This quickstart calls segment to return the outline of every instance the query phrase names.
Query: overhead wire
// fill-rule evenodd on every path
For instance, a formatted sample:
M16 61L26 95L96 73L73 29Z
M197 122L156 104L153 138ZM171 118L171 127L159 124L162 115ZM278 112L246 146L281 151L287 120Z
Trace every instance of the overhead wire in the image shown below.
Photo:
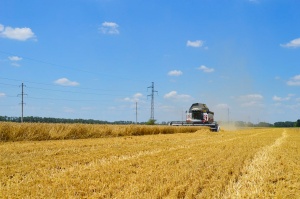
M29 83L41 85L58 87L71 88L70 86L57 85L53 84L42 83L38 82L28 81L21 80L8 78L2 77L0 77L0 79L3 79L7 80L20 82L25 83ZM87 90L104 91L113 91L120 92L120 90L103 89L98 89L86 87L71 87L74 89ZM131 91L127 90L126 90L122 90L124 93L124 91L127 92L137 92L132 90ZM17 86L19 86L18 84Z
M98 73L80 69L65 66L36 59L24 56L20 56L24 59L39 63L40 63L53 66L70 70L82 72L91 74L95 74L108 76L120 79L122 79L134 81L144 81L144 79L133 78L125 77L124 75L120 76L110 74L106 73ZM49 88L34 87L34 86L27 85L26 88L30 89L34 89L48 91L58 92L65 93L78 94L87 95L110 96L123 96L125 95L117 94L109 94L105 93L105 94L85 92L72 91L68 90L61 90ZM96 99L98 100L72 99L59 98L43 97L27 96L25 97L30 99L45 100L57 101L80 102L95 102L112 101L108 99L107 100L103 99L102 100ZM0 79L5 80L13 81L22 83L42 85L46 86L55 87L62 87L70 89L70 87L65 86L39 82L25 80L15 79L4 77L0 77ZM137 93L137 91L122 90L104 89L93 88L83 87L72 87L72 89L85 90L101 91L112 92L133 92ZM20 87L20 85L11 84L7 83L0 83L2 85L16 87ZM8 55L15 56L16 54L11 53L0 50L0 53ZM142 111L146 110L150 110L149 108L139 106L138 110ZM4 95L7 97L15 97L15 98L19 97L18 95L14 96L10 95ZM127 110L133 110L133 108L131 107L127 107Z
M20 56L24 59L40 63L54 66L68 69L82 72L94 74L110 75L111 76L120 78L134 80L131 78L127 78L122 75L123 76L117 76L105 73L97 73L89 71L79 69L71 68L73 67L68 67L58 64L40 60L24 56ZM124 96L124 95L117 94L119 95L107 94L90 93L84 92L66 91L53 89L45 88L41 88L29 86L26 87L30 88L44 90L61 92L66 93L88 94L97 95L116 96ZM123 91L118 90L106 89L99 89L84 87L72 87L72 89L91 90L97 91L118 92L133 92L137 93L137 91L121 90ZM62 86L62 85L49 84L45 83L30 81L21 80L17 79L8 78L4 77L0 77L0 79L4 79L8 80L13 81L37 84L41 85L50 86L58 86L62 87ZM5 52L7 51L0 50L0 53L13 56L16 54L9 52ZM4 85L8 85L10 84L6 84L2 83ZM20 86L18 85L11 85L14 86ZM63 87L67 87L68 86L63 86Z
M70 70L82 72L92 74L103 75L107 77L108 76L120 79L122 79L134 81L144 81L144 79L134 78L125 77L124 74L117 75L108 73L101 73L93 71L84 70L76 68L64 66L59 64L53 63L47 61L39 60L37 59L24 56L19 56L23 58L21 59L29 60L35 62L53 66ZM16 55L16 54L9 52L4 51L0 49L0 53L3 54L14 56Z

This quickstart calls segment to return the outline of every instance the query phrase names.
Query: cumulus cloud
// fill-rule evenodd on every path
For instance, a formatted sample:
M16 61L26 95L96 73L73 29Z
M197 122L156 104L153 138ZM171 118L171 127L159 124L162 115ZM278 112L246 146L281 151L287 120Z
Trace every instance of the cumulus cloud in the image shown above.
M23 59L23 58L16 56L10 56L7 58L11 61L19 61Z
M182 71L178 70L171 70L173 71L169 71L168 74L170 76L181 76L183 74Z
M279 97L275 95L276 96L273 96L272 100L273 98L273 101L281 102L284 101L289 101L290 100L292 96L295 96L292 94L290 94L286 97Z
M262 100L263 98L263 96L259 94L250 94L246 95L243 95L238 97L238 99L242 101L257 100Z
M291 80L287 81L287 85L292 86L300 86L300 75L297 75L291 78L289 79Z
M15 67L18 67L22 66L18 63L14 62L10 64Z
M11 65L16 67L20 67L21 65L18 63L16 63L20 61L24 58L16 56L10 56L7 58L11 61L12 61Z
M280 46L287 48L295 48L300 47L300 38L297 38L285 44L280 44Z
M201 66L197 68L197 69L202 71L206 73L210 73L215 71L214 70L213 68L209 68L204 65L201 65Z
M0 98L7 96L6 95L5 93L1 93L0 91Z
M217 104L215 107L219 109L228 109L229 107L229 105L228 104L220 103L222 104Z
M139 93L134 94L132 97L127 97L123 99L124 101L131 102L140 102L143 97L143 94Z
M172 91L164 95L165 100L166 99L181 100L189 100L193 98L189 95L185 94L178 94L177 91Z
M241 104L242 107L253 107L253 106L257 107L261 107L263 106L262 102L263 98L263 96L259 94L249 94L247 95L243 95L238 97L237 99Z
M100 28L100 31L104 34L119 34L119 29L118 31L119 25L117 23L113 22L103 22Z
M21 41L25 41L29 39L35 38L36 37L34 33L31 29L27 27L21 28L14 28L7 26L6 28L4 25L0 24L0 37L17 40Z
M84 106L86 107L81 107L80 110L87 111L96 110L96 108L94 107Z
M65 78L61 78L53 82L56 84L64 86L77 86L80 84L78 82L74 81L70 81L69 79Z
M68 107L63 107L63 111L67 113L75 113L75 109Z
M192 41L188 40L186 44L188 47L196 47L194 48L202 47L204 43L204 41L200 40Z

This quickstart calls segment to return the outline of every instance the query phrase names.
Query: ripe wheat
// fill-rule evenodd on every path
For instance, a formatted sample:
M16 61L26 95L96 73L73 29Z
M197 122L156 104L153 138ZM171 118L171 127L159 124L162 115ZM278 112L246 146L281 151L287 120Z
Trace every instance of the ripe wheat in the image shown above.
M144 125L108 125L86 124L58 124L36 123L22 123L0 122L0 141L21 141L28 140L26 141L48 140L71 139L96 138L105 137L131 136L142 135L165 134L182 133L186 133L195 132L200 129L208 129L208 127L186 126L177 127L171 126L162 126L156 125L152 126Z
M300 198L300 129L281 129L267 128L265 129L250 129L213 133L205 128L194 133L162 134L153 135L67 140L30 141L14 142L0 142L0 198Z

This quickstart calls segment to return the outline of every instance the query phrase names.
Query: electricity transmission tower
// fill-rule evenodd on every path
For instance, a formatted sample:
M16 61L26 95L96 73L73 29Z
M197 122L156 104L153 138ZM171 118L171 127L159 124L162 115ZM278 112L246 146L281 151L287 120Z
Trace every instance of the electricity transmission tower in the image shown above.
M152 85L147 88L151 88L151 94L150 94L147 96L151 96L151 116L150 118L153 122L154 118L154 93L159 91L155 91L154 88L154 82L152 82Z
M22 82L21 88L22 86L22 90L21 94L20 94L17 96L21 95L21 102L22 110L21 119L21 123L23 123L23 114L24 110L23 112L24 108L24 103L25 105L24 100L24 95L28 95L26 94L24 94L24 86L25 86Z

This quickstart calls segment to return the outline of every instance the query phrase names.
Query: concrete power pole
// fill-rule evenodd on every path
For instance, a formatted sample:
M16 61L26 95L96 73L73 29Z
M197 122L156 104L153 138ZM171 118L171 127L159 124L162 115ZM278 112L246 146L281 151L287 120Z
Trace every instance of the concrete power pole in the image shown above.
M136 125L137 123L137 118L138 114L137 109L137 101L136 104Z
M229 113L230 115L229 109L228 107L228 125L230 121L230 120Z
M151 88L151 94L147 96L151 96L151 115L150 119L153 120L154 120L154 93L159 91L155 91L154 88L154 82L152 82L152 85L147 88Z

